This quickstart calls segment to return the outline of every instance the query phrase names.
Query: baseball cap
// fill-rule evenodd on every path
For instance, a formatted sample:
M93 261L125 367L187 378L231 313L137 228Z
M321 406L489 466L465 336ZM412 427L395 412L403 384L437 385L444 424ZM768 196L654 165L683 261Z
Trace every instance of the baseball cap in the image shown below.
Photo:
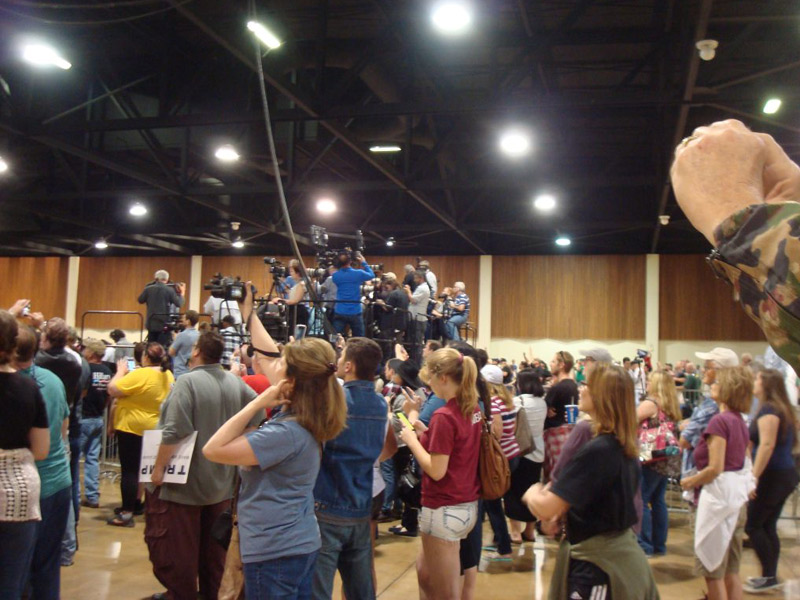
M613 364L613 358L609 352L606 349L599 347L590 349L579 351L580 355L587 359L593 360L597 362Z
M499 367L495 365L487 364L481 369L481 373L485 380L489 383L497 385L502 385L504 376L502 371Z
M705 360L714 360L721 368L735 367L739 365L739 359L736 353L732 349L721 347L716 347L708 352L695 352L696 357Z
M397 280L397 275L393 272L385 272L383 276L384 280Z

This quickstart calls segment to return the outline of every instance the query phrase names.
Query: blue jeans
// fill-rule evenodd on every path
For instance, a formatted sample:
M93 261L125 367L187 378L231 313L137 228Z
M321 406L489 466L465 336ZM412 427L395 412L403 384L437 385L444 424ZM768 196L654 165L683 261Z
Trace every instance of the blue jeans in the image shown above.
M84 492L87 500L92 503L97 503L99 500L99 464L98 460L101 446L101 439L104 429L102 416L95 418L82 418L80 425L81 431L79 446L81 452L84 456Z
M666 552L666 543L668 528L668 511L665 499L666 487L668 478L657 473L650 468L642 467L642 482L641 486L643 506L642 525L641 532L639 536L639 543L646 554L656 553L661 554Z
M14 522L0 521L0 600L17 600L21 598L28 578L35 542L37 521Z
M245 583L246 599L251 600L294 599L310 599L315 565L318 555L318 551L309 554L290 556L276 559L252 563L244 563L243 568Z
M77 538L76 525L73 505L71 502L68 510L67 521L61 545L61 563L65 565L72 563L75 554L77 550Z
M393 508L396 498L396 487L395 464L394 459L390 458L381 463L380 468L386 486L385 489L384 502L382 508L383 512L390 512Z
M40 506L42 519L38 524L36 532L36 540L30 574L30 582L33 590L32 597L38 600L59 600L60 591L61 552L62 542L66 528L71 504L71 487L66 487L52 495L40 500Z
M318 600L331 600L335 574L338 569L342 579L342 588L349 600L374 600L375 596L372 572L372 553L370 521L366 520L352 525L336 524L319 521L322 546L317 559L313 580L313 599Z
M455 314L448 319L448 320L445 324L446 331L448 339L457 341L461 339L457 328L464 324L467 320L467 316L463 314Z
M333 321L333 326L336 333L342 333L345 331L346 325L350 325L352 336L357 337L363 337L365 334L365 328L363 318L361 313L355 314L341 314L336 312Z
M504 512L503 503L503 499L499 498L495 500L484 500L483 505L483 510L488 517L491 525L498 554L503 555L511 554L511 540ZM514 472L519 464L521 456L509 459L510 472ZM483 514L480 514L479 525L483 522Z

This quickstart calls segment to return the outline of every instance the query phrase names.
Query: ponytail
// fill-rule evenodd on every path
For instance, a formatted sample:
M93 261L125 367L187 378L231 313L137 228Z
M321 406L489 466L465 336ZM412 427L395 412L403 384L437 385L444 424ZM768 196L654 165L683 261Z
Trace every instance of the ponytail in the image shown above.
M459 394L457 399L462 412L465 418L469 418L478 404L478 394L476 384L478 377L478 370L474 360L470 357L462 355L463 363Z
M479 373L475 362L470 356L465 356L453 348L443 348L431 354L427 360L427 370L430 375L445 375L457 383L459 388L456 396L456 400L464 417L469 419L478 403L478 391Z

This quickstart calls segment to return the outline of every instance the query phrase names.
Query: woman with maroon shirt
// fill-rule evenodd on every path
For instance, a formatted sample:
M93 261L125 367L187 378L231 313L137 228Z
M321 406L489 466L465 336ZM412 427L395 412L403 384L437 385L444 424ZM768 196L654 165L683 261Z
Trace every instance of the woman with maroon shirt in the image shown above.
M479 490L478 465L481 417L476 386L478 372L475 362L452 348L444 348L428 356L426 368L428 383L438 397L449 399L445 406L435 412L427 429L417 421L416 427L423 430L419 439L413 429L404 427L400 434L401 438L408 446L423 471L420 522L419 530L422 535L422 548L417 560L417 569L421 599L456 600L460 597L460 572L459 541L467 536L477 523Z

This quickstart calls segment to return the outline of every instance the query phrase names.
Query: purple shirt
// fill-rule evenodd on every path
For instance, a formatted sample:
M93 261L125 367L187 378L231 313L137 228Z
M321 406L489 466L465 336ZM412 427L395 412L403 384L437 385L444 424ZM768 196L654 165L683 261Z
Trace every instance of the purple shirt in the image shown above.
M715 415L710 421L694 452L694 457L698 472L708 466L709 462L707 439L709 435L716 435L726 440L726 449L724 471L735 471L743 469L747 445L749 441L749 432L742 416L739 412L729 410Z

